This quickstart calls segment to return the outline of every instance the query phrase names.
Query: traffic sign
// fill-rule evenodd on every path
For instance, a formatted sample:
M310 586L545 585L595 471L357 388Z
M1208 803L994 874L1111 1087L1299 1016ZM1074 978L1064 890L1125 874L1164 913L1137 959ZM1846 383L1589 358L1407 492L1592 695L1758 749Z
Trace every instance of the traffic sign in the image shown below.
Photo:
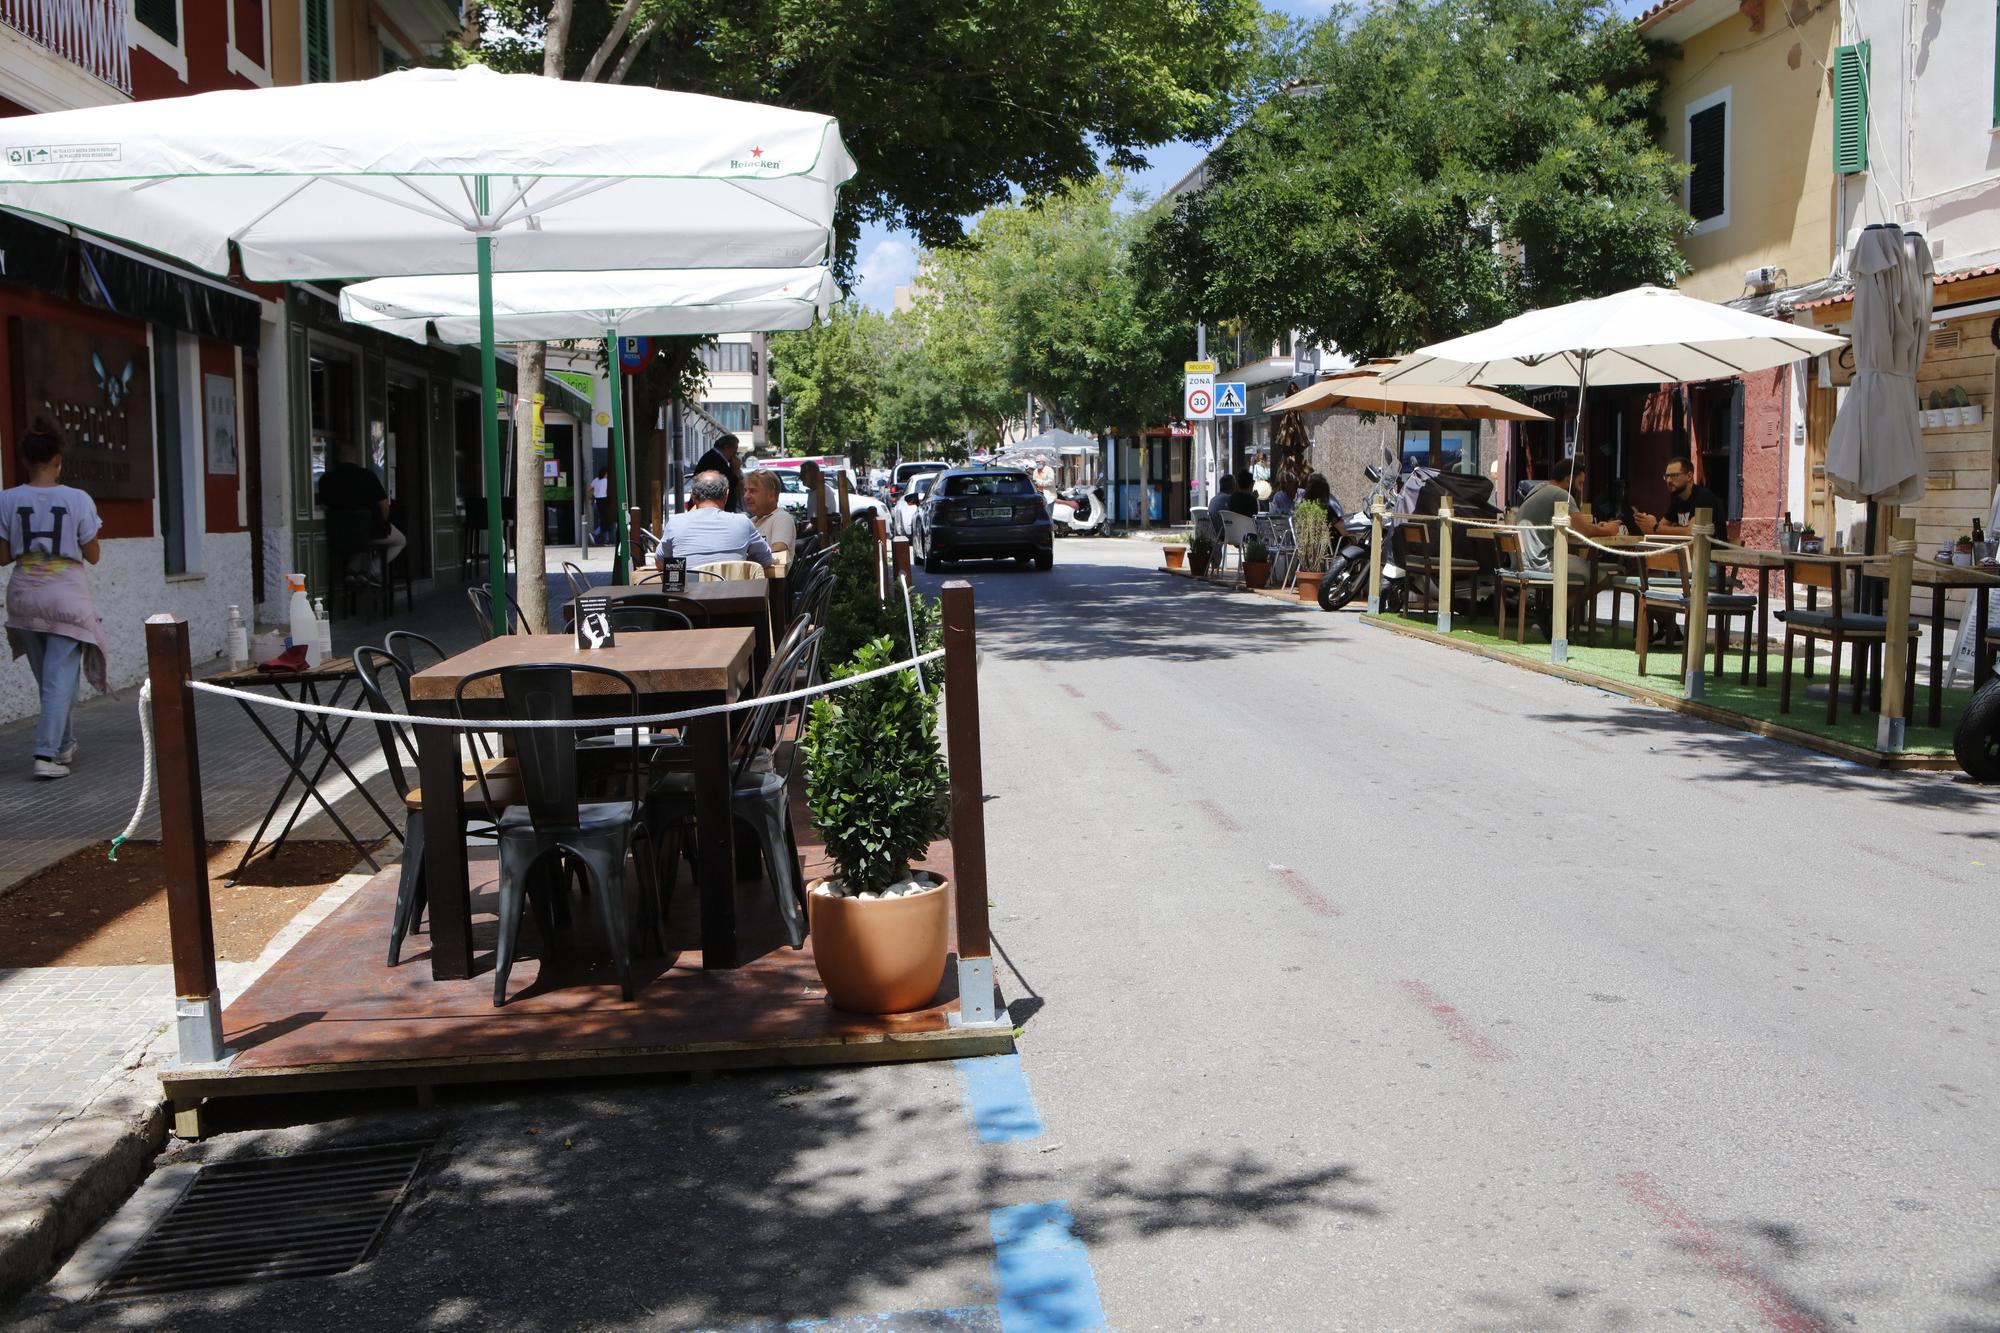
M1245 415L1247 399L1245 382L1222 382L1215 386L1216 394L1213 411L1216 417L1233 417Z
M1294 354L1294 374L1298 376L1309 376L1317 379L1321 364L1321 353L1318 347L1301 342L1295 345Z
M651 357L650 339L643 336L619 337L619 365L628 373L635 372L643 368Z
M1188 375L1208 375L1212 377L1218 370L1218 363L1212 359L1207 360L1192 360L1184 362L1184 373Z
M1191 419L1210 419L1214 414L1214 373L1188 373L1184 381L1184 416Z

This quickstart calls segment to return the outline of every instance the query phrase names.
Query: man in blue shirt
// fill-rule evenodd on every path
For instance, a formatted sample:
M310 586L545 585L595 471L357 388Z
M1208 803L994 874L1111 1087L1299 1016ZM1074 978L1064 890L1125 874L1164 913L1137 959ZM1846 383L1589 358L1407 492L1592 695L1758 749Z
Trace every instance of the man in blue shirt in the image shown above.
M732 489L727 474L711 470L698 473L691 486L691 508L668 519L655 555L659 561L673 558L685 561L690 568L721 561L752 560L768 569L773 562L773 552L749 516L726 510Z

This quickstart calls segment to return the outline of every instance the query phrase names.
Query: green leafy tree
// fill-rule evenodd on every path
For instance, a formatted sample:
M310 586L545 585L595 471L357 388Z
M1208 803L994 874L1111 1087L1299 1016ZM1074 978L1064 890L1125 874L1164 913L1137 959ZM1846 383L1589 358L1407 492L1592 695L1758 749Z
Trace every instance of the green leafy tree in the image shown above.
M883 356L888 340L885 318L876 312L844 303L825 322L808 329L774 335L770 342L770 370L779 388L785 416L787 448L799 454L842 453L857 467L867 466L879 453L875 414L882 390Z
M1391 354L1489 325L1523 310L1672 278L1685 268L1674 244L1690 223L1677 202L1682 169L1653 142L1652 50L1608 0L1386 0L1358 16L1345 8L1301 34L1287 58L1296 82L1258 107L1209 159L1208 184L1161 211L1139 249L1145 279L1172 307L1212 322L1237 316L1261 334L1297 329L1359 355Z
M833 559L835 580L821 645L824 660L838 664L849 662L866 644L886 635L899 646L898 658L930 652L942 645L941 609L938 601L912 591L907 615L901 591L893 586L887 599L879 597L873 533L864 521L850 526ZM942 687L943 671L934 669L925 671L925 683L935 691ZM910 652L912 623L915 630L914 652Z

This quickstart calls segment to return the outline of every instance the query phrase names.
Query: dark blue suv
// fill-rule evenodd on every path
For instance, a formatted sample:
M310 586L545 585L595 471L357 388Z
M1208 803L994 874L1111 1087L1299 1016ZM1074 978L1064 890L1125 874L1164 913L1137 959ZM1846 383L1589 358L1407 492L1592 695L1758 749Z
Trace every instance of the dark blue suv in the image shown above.
M926 572L938 573L945 562L966 559L1014 559L1032 561L1035 569L1047 571L1053 564L1053 531L1046 504L1026 473L1011 468L961 468L942 471L932 486L918 526L916 546Z

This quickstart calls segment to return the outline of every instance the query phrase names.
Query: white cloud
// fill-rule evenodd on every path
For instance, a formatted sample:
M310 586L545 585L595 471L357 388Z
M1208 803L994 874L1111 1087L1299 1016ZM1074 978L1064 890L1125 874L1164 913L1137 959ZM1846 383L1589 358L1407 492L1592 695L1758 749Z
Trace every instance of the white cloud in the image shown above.
M857 280L850 296L861 304L885 312L891 308L896 287L910 283L916 272L918 251L913 239L907 233L891 233L876 227L864 228L861 239L863 250L857 264ZM868 233L872 230L877 234L871 239Z

